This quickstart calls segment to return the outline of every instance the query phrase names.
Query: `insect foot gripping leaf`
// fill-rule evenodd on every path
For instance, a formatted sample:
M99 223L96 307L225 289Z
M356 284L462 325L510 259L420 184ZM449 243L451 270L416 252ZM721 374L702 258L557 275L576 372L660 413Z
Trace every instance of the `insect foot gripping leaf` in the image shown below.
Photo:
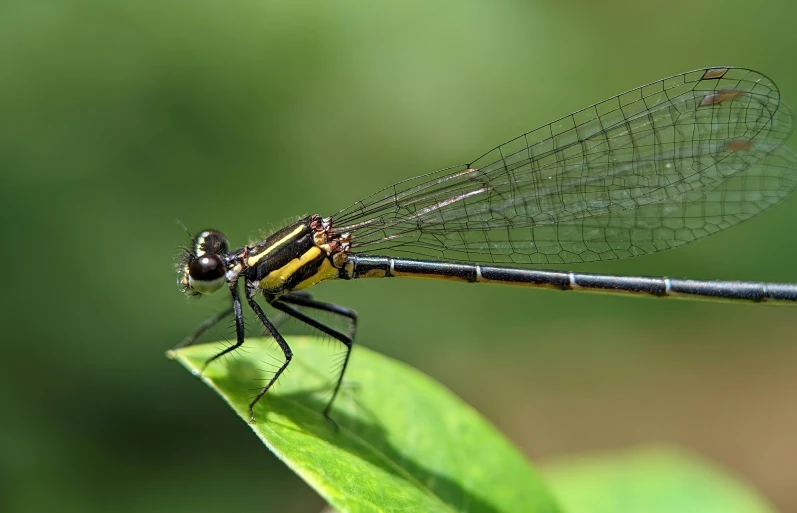
M531 468L523 455L471 407L444 387L415 369L359 346L354 352L346 382L357 387L346 386L331 413L335 426L322 415L329 383L329 355L320 341L310 338L290 338L297 362L256 407L257 422L250 426L265 445L340 512L363 511L518 513L561 513L536 471ZM255 385L268 376L263 361L282 356L271 347L271 340L247 340L248 351L228 361L211 364L200 378L216 391L245 422L249 420L248 405ZM217 344L209 344L177 350L169 354L191 371L200 368Z

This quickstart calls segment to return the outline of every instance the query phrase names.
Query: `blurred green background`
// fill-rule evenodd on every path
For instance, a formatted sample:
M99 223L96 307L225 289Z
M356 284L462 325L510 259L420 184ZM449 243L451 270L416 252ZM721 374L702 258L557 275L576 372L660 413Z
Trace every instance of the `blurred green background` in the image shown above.
M193 230L217 227L237 246L301 213L329 214L394 181L472 159L501 142L579 108L644 83L697 67L732 64L761 70L778 83L785 101L797 106L797 4L793 0L549 1L376 1L162 0L5 0L0 3L0 210L7 249L3 251L3 345L0 508L4 511L318 511L324 503L278 461L213 394L163 354L227 301L225 295L190 303L176 290L173 257L186 237L176 218ZM797 401L796 310L776 307L655 300L406 280L325 283L313 290L318 298L350 306L362 314L357 342L405 361L433 375L475 405L535 461L566 453L663 440L704 453L753 485L784 511L797 511ZM577 271L797 282L797 242L793 237L797 198L748 223L684 248L637 259L569 267ZM228 336L226 326L212 336Z

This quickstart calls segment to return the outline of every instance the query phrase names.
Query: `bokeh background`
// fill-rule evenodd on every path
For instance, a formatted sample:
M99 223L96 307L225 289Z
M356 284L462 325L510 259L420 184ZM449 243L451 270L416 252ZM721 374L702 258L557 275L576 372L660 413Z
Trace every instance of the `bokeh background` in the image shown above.
M555 118L635 86L697 67L731 64L759 69L776 80L786 101L797 106L797 4L793 0L545 1L414 0L399 2L349 1L187 0L5 0L0 3L0 216L3 228L2 328L0 510L11 512L70 511L319 511L324 502L268 452L216 396L163 354L227 301L224 296L188 303L176 288L172 257L187 238L177 219L193 230L218 227L237 245L304 212L329 214L389 183L474 158L489 148ZM478 408L536 462L569 453L655 442L672 442L702 453L751 484L783 511L797 511L797 343L797 311L789 308L642 299L409 280L365 280L317 286L316 297L354 307L361 315L358 343L405 361L436 377ZM750 222L682 249L631 260L569 267L576 271L797 282L796 198Z

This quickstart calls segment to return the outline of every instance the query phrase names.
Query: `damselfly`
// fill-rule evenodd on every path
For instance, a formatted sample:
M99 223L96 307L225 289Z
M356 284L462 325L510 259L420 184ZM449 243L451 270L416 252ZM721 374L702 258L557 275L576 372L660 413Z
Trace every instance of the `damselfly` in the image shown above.
M325 280L409 276L594 291L715 299L797 303L797 285L747 282L728 282L616 276L535 270L516 265L561 264L632 257L680 246L745 221L787 198L797 186L797 157L783 145L792 132L792 116L781 103L778 89L766 76L750 70L724 67L696 70L645 85L583 109L502 144L472 162L413 178L390 186L330 216L310 215L254 244L231 251L223 234L209 229L194 237L179 263L180 285L189 295L210 294L227 285L232 301L230 307L207 321L179 346L189 345L208 329L232 313L238 335L234 344L210 358L205 365L243 345L245 334L238 280L243 280L245 300L285 355L284 361L248 407L253 422L254 407L291 363L292 349L255 300L261 293L272 307L342 342L347 351L324 415L328 416L347 368L358 316L351 309L314 300L303 290ZM348 319L350 328L346 333L329 327L303 312L303 308L329 312Z

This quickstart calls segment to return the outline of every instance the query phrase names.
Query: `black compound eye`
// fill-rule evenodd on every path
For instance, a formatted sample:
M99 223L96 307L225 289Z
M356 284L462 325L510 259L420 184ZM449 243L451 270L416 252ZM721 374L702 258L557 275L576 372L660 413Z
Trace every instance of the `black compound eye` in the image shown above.
M195 258L190 264L188 270L189 281L191 288L197 292L204 294L215 292L225 283L225 268L220 256L213 254L207 254Z
M210 254L212 255L205 255L195 258L191 263L189 267L189 275L193 280L210 281L215 280L223 276L225 272L223 264L218 256Z
M204 252L216 254L223 254L229 251L229 245L225 236L221 233L215 230L205 230L197 235L195 239L196 248L195 249L196 254L200 254Z

